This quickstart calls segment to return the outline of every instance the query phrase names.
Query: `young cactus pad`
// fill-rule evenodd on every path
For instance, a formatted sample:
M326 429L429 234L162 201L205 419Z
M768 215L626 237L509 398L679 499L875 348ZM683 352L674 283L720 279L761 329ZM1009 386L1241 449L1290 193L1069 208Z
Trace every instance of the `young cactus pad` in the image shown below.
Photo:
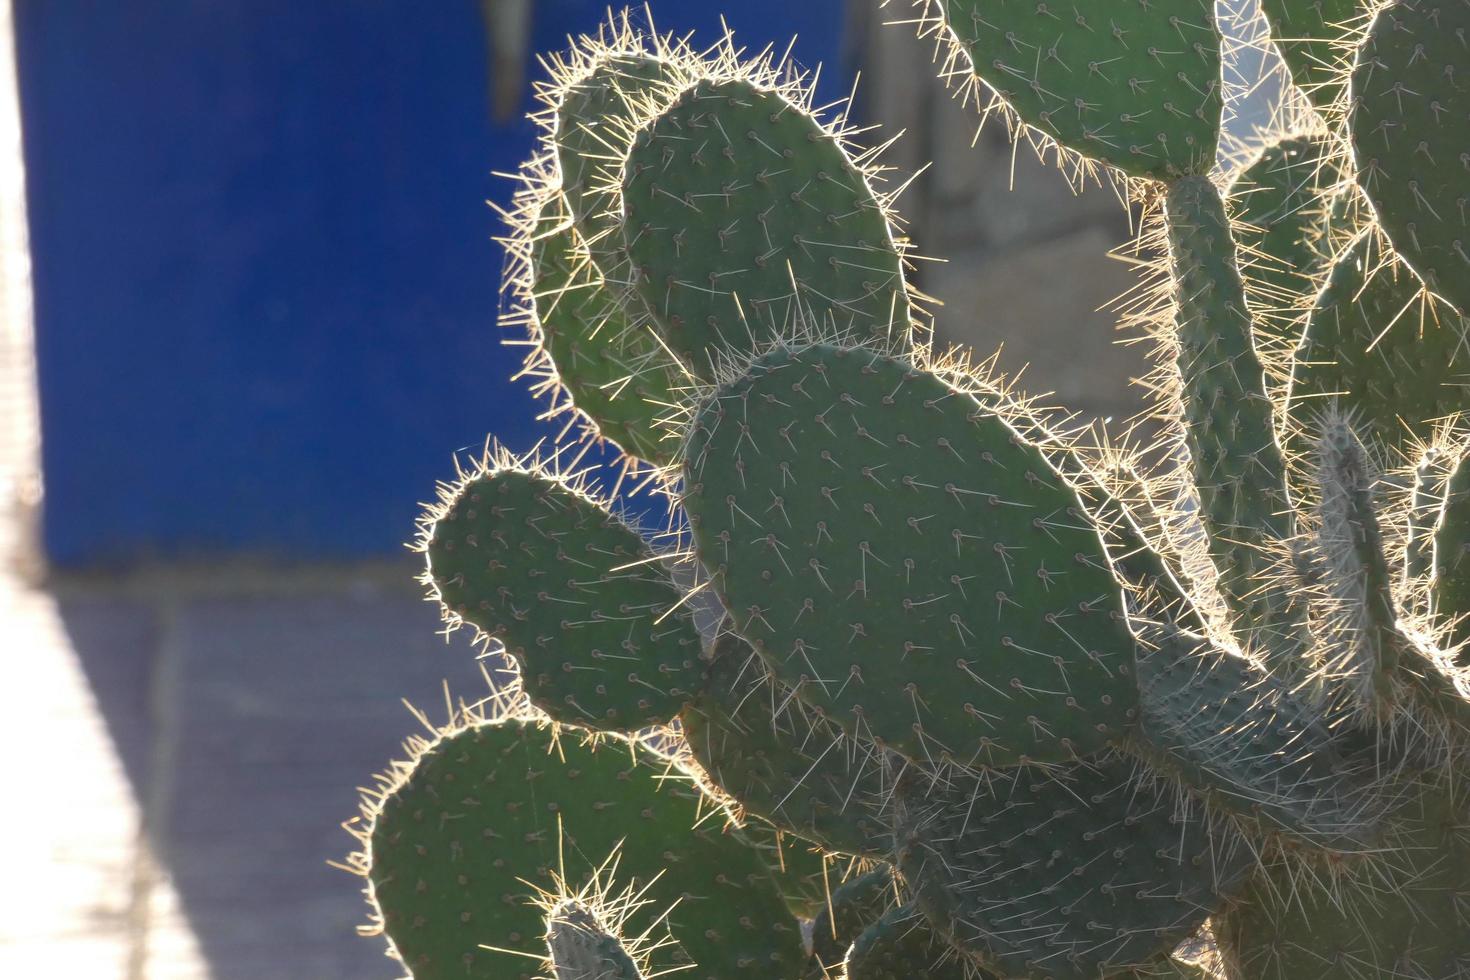
M520 666L524 686L532 702L559 721L617 732L630 732L671 719L699 685L701 641L689 610L680 608L683 597L641 535L569 480L501 455L447 488L423 525L422 546L428 557L428 577L450 623L466 622L502 643Z
M557 980L644 980L644 975L627 949L589 907L575 900L564 900L548 913L546 937L549 958Z
M543 928L537 896L582 888L590 879L609 874L630 883L642 904L623 926L633 936L654 927L660 915L677 944L652 954L661 968L694 962L690 980L765 979L795 975L804 959L799 924L786 910L758 855L737 836L724 832L724 818L689 781L665 778L668 765L626 740L611 738L597 745L570 731L559 737L542 723L512 717L463 726L422 747L411 765L394 772L370 811L369 879L388 937L416 980L531 978Z
M1076 493L1004 417L913 364L868 350L819 345L773 350L754 361L744 375L717 389L693 418L686 449L684 497L697 548L737 628L784 683L860 738L872 738L915 759L949 759L964 765L1068 760L1117 738L1134 717L1133 642L1124 620L1121 597L1096 530L1086 521Z
M854 940L897 904L896 880L891 866L884 864L849 880L833 891L827 906L814 920L812 944L817 966L830 975L838 972Z

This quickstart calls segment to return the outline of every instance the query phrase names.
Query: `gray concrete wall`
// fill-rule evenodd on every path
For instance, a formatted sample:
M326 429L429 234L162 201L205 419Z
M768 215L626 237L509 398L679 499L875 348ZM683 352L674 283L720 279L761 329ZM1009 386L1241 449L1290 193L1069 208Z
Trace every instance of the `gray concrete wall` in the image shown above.
M1145 370L1141 347L1120 345L1113 314L1102 308L1135 283L1131 270L1107 252L1133 238L1128 215L1111 188L1094 184L1077 194L1054 164L1040 162L1027 145L1012 147L1003 119L991 118L982 129L976 107L961 104L936 76L939 69L934 39L918 37L915 26L892 23L912 16L907 0L895 0L881 9L866 0L855 0L851 26L864 68L859 107L865 121L881 125L877 139L906 130L884 159L902 180L928 165L899 200L899 212L907 221L918 255L937 260L917 262L916 284L943 304L936 308L936 334L941 343L966 344L983 356L1003 346L998 365L1011 375L1026 367L1022 387L1031 394L1055 393L1055 402L1092 416L1129 416L1142 406L1139 392L1128 381Z

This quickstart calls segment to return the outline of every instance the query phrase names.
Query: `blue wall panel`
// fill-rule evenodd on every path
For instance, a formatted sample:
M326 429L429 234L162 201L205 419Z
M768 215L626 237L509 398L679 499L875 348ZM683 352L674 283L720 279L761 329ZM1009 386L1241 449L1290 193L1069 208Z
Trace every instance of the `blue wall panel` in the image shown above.
M451 469L452 450L479 446L492 430L517 449L535 441L534 406L522 384L507 385L521 352L498 344L499 226L485 200L507 200L512 185L491 173L513 171L531 146L530 124L493 125L488 107L484 34L474 0L16 0L16 23L35 282L46 488L45 547L60 566L233 555L298 559L371 557L392 553L410 536L417 505ZM796 53L805 63L826 62L824 96L845 94L838 59L842 0L740 0L728 4L730 24L752 48L802 35ZM535 0L535 50L559 49L567 34L595 28L606 8L589 0ZM651 4L661 27L717 37L719 0L665 0Z

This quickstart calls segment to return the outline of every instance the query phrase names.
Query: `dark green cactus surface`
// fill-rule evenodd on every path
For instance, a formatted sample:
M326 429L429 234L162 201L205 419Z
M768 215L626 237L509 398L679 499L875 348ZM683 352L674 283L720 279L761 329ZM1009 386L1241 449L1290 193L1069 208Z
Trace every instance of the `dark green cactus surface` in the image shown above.
M1465 622L1465 613L1470 610L1470 465L1462 459L1445 483L1443 500L1433 533L1431 603L1434 612L1448 621L1449 641L1458 648L1458 656L1462 663L1470 661L1470 650L1464 646L1470 638L1470 622Z
M781 94L742 80L697 82L640 131L627 157L623 181L623 243L632 262L637 292L663 330L670 346L698 373L709 378L718 355L729 350L746 351L802 323L901 350L909 342L910 314L901 261L884 207L839 140Z
M1063 4L1039 4L1032 0L934 0L945 25L964 52L974 73L1003 98L1025 123L1081 155L1107 163L1133 176L1167 178L1209 170L1215 156L1223 100L1220 79L1221 42L1212 5L1206 0L1092 0Z
M912 906L898 906L889 911L859 934L847 955L845 965L846 980L991 980L993 975L976 967L937 937L927 920Z
M829 851L807 839L786 831L758 817L748 815L740 836L762 856L770 877L792 914L801 919L812 919L825 907L831 889L840 881L847 864L847 857Z
M1158 649L1138 657L1144 754L1161 769L1172 770L1216 807L1262 820L1265 830L1283 832L1327 848L1363 851L1373 846L1377 820L1370 772L1354 772L1365 763L1346 759L1319 713L1244 659L1215 648L1202 638L1179 633L1165 637Z
M790 689L777 682L740 637L728 632L720 638L699 697L680 715L685 740L694 758L715 783L736 798L749 811L835 852L885 858L892 850L891 834L880 814L885 792L884 762L872 745L851 741L832 723L793 698Z
M784 682L859 737L871 737L914 758L970 765L1066 760L1094 750L1121 734L1133 718L1136 695L1131 669L1132 641L1122 617L1121 599L1095 528L1083 521L1077 495L1012 426L970 396L901 360L873 352L818 345L764 354L738 381L719 389L696 414L686 449L684 500L698 549L737 628Z
M1344 92L1346 71L1351 66L1353 47L1353 30L1371 7L1367 0L1261 0L1260 6L1270 26L1272 37L1293 80L1315 107L1323 111L1335 109Z
M1407 779L1398 789L1401 799L1389 821L1392 859L1371 859L1334 868L1308 868L1284 859L1253 880L1242 901L1215 922L1224 947L1231 952L1232 976L1264 980L1340 980L1345 977L1393 978L1416 977L1450 980L1465 976L1470 960L1465 937L1470 934L1470 813L1464 785L1427 774Z
M1088 980L1165 956L1198 928L1219 902L1218 895L1238 888L1255 861L1225 825L1212 829L1204 816L1180 804L1173 789L1138 774L1135 762L1116 756L1101 756L1066 766L1014 768L940 784L926 784L917 776L901 797L899 868L925 914L959 948L1002 977L1041 980Z
M519 664L527 693L536 705L563 722L612 731L628 732L669 719L692 697L700 680L700 640L689 611L678 608L682 597L641 535L562 479L510 465L500 465L472 475L450 492L424 531L431 579L450 621L464 621L500 641Z
M1395 0L1379 9L1352 71L1350 128L1359 182L1372 203L1379 222L1398 252L1429 286L1464 312L1470 313L1470 186L1465 162L1470 151L1470 91L1466 87L1464 68L1470 34L1470 7L1459 0Z
M522 952L538 952L543 914L531 900L537 889L555 890L554 871L575 891L600 872L635 887L646 902L626 928L635 934L667 912L666 925L680 946L654 954L664 968L682 961L700 964L685 975L702 980L795 975L804 961L798 922L788 913L757 854L738 837L727 833L691 784L661 779L666 767L659 760L616 738L594 748L570 733L560 739L536 723L510 719L461 729L429 746L383 802L372 827L372 887L389 937L417 980L473 977L491 980L534 976L534 962L521 956L479 948L483 942Z
M834 975L840 970L851 945L868 927L876 923L891 909L897 906L896 882L891 867L885 864L846 882L832 892L828 906L821 911L813 923L813 948L817 966L827 975Z
M1470 369L1470 323L1447 304L1421 295L1421 285L1403 264L1389 261L1375 242L1365 236L1336 262L1310 316L1306 332L1294 359L1288 411L1295 431L1310 434L1314 419L1333 403L1352 413L1356 429L1401 458L1413 444L1429 442L1436 423L1470 407L1466 376Z

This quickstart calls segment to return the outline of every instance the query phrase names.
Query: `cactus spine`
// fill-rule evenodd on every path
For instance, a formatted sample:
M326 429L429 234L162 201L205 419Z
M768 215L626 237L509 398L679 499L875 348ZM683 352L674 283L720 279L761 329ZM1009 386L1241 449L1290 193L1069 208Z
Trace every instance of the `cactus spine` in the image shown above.
M1264 3L1272 37L1313 110L1228 173L1219 173L1222 39L1207 1L914 0L960 91L1064 166L1074 183L1107 177L1140 204L1155 288L1127 316L1154 331L1164 452L1135 451L1070 426L959 353L935 351L880 165L837 112L814 110L807 76L765 54L746 61L728 36L704 52L619 18L548 65L542 141L510 216L517 323L534 341L526 371L589 438L613 440L676 507L663 534L637 529L583 478L497 450L446 486L420 526L426 582L450 625L469 625L516 679L410 748L366 797L357 856L382 933L416 979L553 975L558 980L620 980L683 971L701 980L931 977L982 980L1459 978L1470 968L1467 619L1470 615L1470 505L1462 363L1470 346L1465 245L1470 6L1465 0Z

